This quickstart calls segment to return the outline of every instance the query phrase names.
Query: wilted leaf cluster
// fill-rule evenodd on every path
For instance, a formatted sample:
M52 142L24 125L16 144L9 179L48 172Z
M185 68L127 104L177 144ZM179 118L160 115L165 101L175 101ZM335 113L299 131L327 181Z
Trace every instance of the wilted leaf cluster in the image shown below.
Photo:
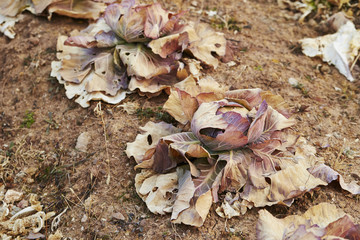
M136 177L136 186L138 193L146 203L150 210L158 214L171 213L172 222L198 226L202 225L213 202L217 202L219 193L228 192L222 205L216 210L219 215L228 218L246 213L247 208L269 206L280 203L290 206L296 197L320 185L326 185L334 180L338 180L342 188L354 194L360 194L360 186L354 183L346 184L340 174L323 164L322 160L315 156L315 148L307 144L305 140L291 135L288 129L296 123L291 116L286 104L281 97L258 89L245 89L228 91L210 78L195 78L191 76L173 87L169 98L164 107L173 117L192 130L185 133L164 123L149 123L142 129L145 133L138 136L133 143L129 143L126 152L129 157L134 157L137 163L136 169L143 169Z
M185 12L173 13L163 9L159 3L144 5L137 5L135 1L128 0L108 6L103 17L96 22L80 32L73 31L70 37L59 36L57 49L59 62L53 62L52 69L52 76L56 76L59 81L65 85L68 98L78 97L77 102L84 107L89 106L89 101L93 99L100 99L110 103L117 103L124 99L126 92L138 89L140 93L150 96L158 95L163 89L168 90L170 86L176 83L188 75L182 58L185 51L206 64L216 68L219 60L214 56L214 52L218 56L224 56L226 49L226 41L223 34L215 32L206 24L189 22L185 23L180 20Z
M144 145L144 140L137 139L134 143L128 145L127 154L134 157L138 164L137 168L152 169L153 172L145 171L154 178L158 178L168 172L177 172L178 193L170 192L171 196L167 202L167 206L173 204L172 213L173 222L201 226L213 201L218 199L218 193L226 190L237 191L243 188L264 188L266 182L263 176L271 174L277 171L279 157L273 154L276 150L280 151L281 144L287 140L281 137L281 130L294 125L294 120L288 118L281 99L259 89L253 89L218 92L196 93L195 85L200 89L205 89L207 80L197 82L192 78L184 80L181 84L184 90L187 85L193 92L193 97L188 93L178 88L171 94L178 94L173 98L180 98L184 96L188 99L192 99L193 104L187 104L185 99L178 101L185 104L184 106L178 105L175 111L168 111L177 119L181 112L186 112L191 125L191 132L183 132L155 138L147 131L147 135L152 139L152 146ZM139 150L139 146L146 146L141 157L132 153L133 149ZM144 188L145 180L138 189ZM147 192L141 191L140 194L146 196ZM273 104L274 108L268 105L267 101ZM167 103L167 108L171 109L171 104ZM214 101L218 96L221 100ZM162 191L158 186L156 191ZM140 176L144 176L143 172Z

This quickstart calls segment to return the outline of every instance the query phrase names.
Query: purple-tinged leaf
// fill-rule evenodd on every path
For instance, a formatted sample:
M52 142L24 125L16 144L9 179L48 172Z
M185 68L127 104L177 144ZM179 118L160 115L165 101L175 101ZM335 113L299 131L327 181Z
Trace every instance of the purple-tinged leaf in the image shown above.
M117 35L118 36L127 42L143 42L148 40L144 35L144 28L146 17L146 6L137 6L139 7L129 5L123 6L117 4L113 4L108 6L105 12L105 16L104 17L106 22Z
M189 42L188 35L185 31L184 33L175 34L159 38L151 41L148 45L151 48L154 53L159 55L163 58L165 58L170 55L175 53L176 52L183 52L183 51L187 46Z
M251 144L249 147L258 158L260 159L262 168L264 172L265 173L274 172L275 170L276 164L274 161L274 156L271 155L277 148L281 146L281 141L278 139L271 139L264 142L256 144Z
M191 124L191 128L193 132L200 140L207 147L213 151L229 150L238 148L244 146L248 142L243 130L250 125L247 119L243 117L240 113L235 112L231 112L222 114L217 114L220 107L227 106L228 103L225 99L224 101L216 102L205 103L201 104L197 111L195 113ZM236 105L240 107L240 105Z
M190 173L190 171L185 168L178 168L179 186L179 191L175 201L171 218L173 223L182 223L194 226L201 226L204 222L211 206L213 199L211 190L218 176L222 173L225 163L224 161L217 162L215 165L209 165L207 161L199 160L195 162L196 167L200 169L201 173L198 178L193 178Z
M101 31L95 35L96 46L99 48L104 48L113 47L120 44L124 44L124 41L118 38L116 34L113 32L112 31L108 32Z
M80 47L85 48L92 48L96 46L97 44L95 37L91 36L83 36L79 35L77 36L73 36L68 38L64 43L65 45L72 46Z
M254 142L263 134L266 116L267 116L268 104L265 102L267 101L263 101L256 113L256 117L255 118L252 122L249 128L248 135L248 142L250 143Z
M156 76L169 73L171 70L173 65L177 64L176 63L173 58L162 59L161 57L155 54L149 49L145 47L141 44L129 44L125 45L118 45L116 48L122 61L127 67L127 74L130 76L135 76L142 77L146 79L149 79Z
M249 110L259 105L262 101L261 92L263 91L259 88L254 88L256 89L243 89L228 91L225 94L225 98L229 100L229 101L233 101L239 103L245 107Z
M156 39L163 35L164 34L168 34L175 30L174 29L178 30L179 26L175 27L178 22L180 19L180 17L185 13L183 12L175 15L168 11L162 8L162 6L158 3L154 3L156 4L149 5L146 10L146 18L144 32L145 36L152 39Z
M252 154L248 151L240 151L242 150L235 151L231 150L229 151L223 152L219 154L218 161L226 161L227 163L224 169L223 175L221 181L221 185L219 191L222 192L226 190L235 192L240 190L244 186L248 179L247 170L252 160L251 156Z
M155 151L154 158L154 162L153 169L157 172L162 173L175 167L179 163L186 162L189 164L192 175L198 177L200 173L198 169L193 164L189 159L204 158L211 158L210 154L200 145L200 141L196 138L194 134L190 132L181 133L170 135L161 139L158 144Z
M345 183L345 182L342 176L337 172L328 166L322 163L309 169L308 171L315 177L321 179L326 182L329 183L335 180L339 180L339 183L342 188L343 189L353 194L360 194L360 186L354 181L350 183Z

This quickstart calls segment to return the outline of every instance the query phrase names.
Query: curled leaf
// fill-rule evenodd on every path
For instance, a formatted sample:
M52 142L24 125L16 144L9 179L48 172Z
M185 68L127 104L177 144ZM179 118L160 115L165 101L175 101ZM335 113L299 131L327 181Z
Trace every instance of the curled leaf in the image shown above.
M4 0L0 2L0 14L4 16L14 17L19 13L25 8L28 1L26 0Z
M179 177L179 191L175 201L171 218L172 222L177 223L183 223L185 224L199 227L203 224L211 206L213 199L211 189L215 187L217 177L225 165L221 163L212 166L204 162L195 163L201 172L200 176L197 178L192 178L190 171L179 167L177 170Z
M80 18L93 19L93 20L98 19L101 13L105 11L106 7L106 3L98 2L90 0L61 0L59 1L55 1L48 7L48 11L50 15L49 18L51 18L52 14L55 13L60 14L58 15L63 15L76 18Z
M328 166L322 163L309 169L309 172L314 176L321 179L326 182L329 183L335 180L338 180L341 187L352 194L360 194L360 186L354 181L350 183L345 183L345 182L342 176L337 172Z
M165 174L156 174L148 170L141 170L143 171L135 176L135 182L136 190L138 194L145 202L150 211L156 214L163 214L167 213L172 212L172 207L175 200L178 184L178 178L176 172Z
M247 117L238 112L232 111L221 113L221 108L223 107L232 106L240 108L241 110L242 106L238 104L231 105L226 100L218 102L203 103L195 113L191 125L192 130L199 139L209 148L214 151L235 149L243 146L248 143L248 139L245 134L250 124Z
M149 38L153 39L157 39L158 38L162 35L174 31L174 28L179 29L182 27L180 26L176 26L177 22L178 22L180 17L184 13L177 14L175 15L166 10L163 9L159 3L155 3L146 8L146 19L144 27L144 35Z
M245 185L248 180L248 168L252 161L252 154L248 151L235 151L231 150L226 152L219 154L219 160L223 160L227 162L226 166L225 166L221 182L221 186L219 190L221 192L228 190L234 192L238 191Z
M157 144L161 137L167 136L176 133L180 131L180 129L176 128L170 124L165 123L163 122L157 123L149 122L144 126L139 129L145 133L137 135L135 141L131 143L127 143L127 147L125 151L128 157L134 157L135 161L138 163L142 162L145 155L147 151L154 148Z
M165 58L168 56L177 52L182 52L187 46L189 41L188 36L189 35L185 32L183 33L173 34L168 36L162 37L151 41L148 45L155 54L157 54L163 58Z
M192 119L195 112L200 104L204 102L209 102L219 100L223 98L223 94L228 88L221 85L211 78L201 78L197 80L191 75L179 83L175 84L173 89L171 89L170 95L167 101L164 105L164 109L178 121L183 124L187 123Z
M125 45L118 45L116 48L119 54L121 60L127 67L127 74L131 76L138 76L147 79L160 75L169 73L171 70L171 65L174 64L174 59L171 58L163 59L157 55L152 52L143 45L141 44L129 44Z
M194 55L194 57L209 65L214 67L216 69L219 63L218 59L212 55L215 53L219 56L224 56L226 52L226 40L223 33L215 32L211 27L206 24L202 23L192 23L185 27L184 31L186 31L189 35L189 40L190 44L187 49Z
M345 214L342 210L336 209L336 206L328 203L322 203L312 207L302 215L289 216L283 219L279 219L271 215L267 210L259 210L259 219L256 228L257 239L261 240L270 239L276 240L287 239L355 239L360 236L360 232L359 225L355 225L350 216Z

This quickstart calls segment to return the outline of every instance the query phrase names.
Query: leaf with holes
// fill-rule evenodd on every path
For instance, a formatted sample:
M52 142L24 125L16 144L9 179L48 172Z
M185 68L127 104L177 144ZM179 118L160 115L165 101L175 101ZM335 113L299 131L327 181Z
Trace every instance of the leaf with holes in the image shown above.
M216 57L213 56L214 53L221 57L221 56L225 56L226 50L226 40L223 33L215 32L209 25L202 23L191 23L185 27L184 31L188 33L190 45L187 49L194 57L211 66L217 68L219 61Z
M173 205L174 203L178 185L178 177L176 172L165 174L157 174L149 170L143 170L135 176L135 184L136 190L138 194L143 200L146 204L148 208L152 213L159 214L163 214L172 212Z
M180 129L173 126L164 122L156 123L150 121L144 126L139 129L145 133L141 134L138 134L134 142L130 143L127 143L127 147L125 151L128 157L133 157L138 164L145 160L144 157L147 156L147 152L154 150L160 139L165 136L180 132Z

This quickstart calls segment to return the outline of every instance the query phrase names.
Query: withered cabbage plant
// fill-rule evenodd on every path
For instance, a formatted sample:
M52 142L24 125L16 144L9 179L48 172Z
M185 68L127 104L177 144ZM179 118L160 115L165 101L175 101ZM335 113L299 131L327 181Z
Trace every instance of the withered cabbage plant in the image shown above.
M156 144L143 151L143 158L135 158L138 164L137 168L151 169L152 176L156 176L170 172L177 172L178 181L177 192L169 192L163 195L168 197L172 205L172 220L176 223L183 223L198 226L202 225L213 202L218 200L218 193L226 190L237 191L246 186L263 188L266 183L264 176L276 172L279 164L277 158L273 153L280 150L281 144L287 140L282 138L282 130L292 126L294 122L281 107L276 110L282 104L269 105L266 99L272 103L277 96L271 95L258 89L249 89L218 93L217 97L225 97L221 100L199 103L195 97L197 107L191 118L191 132L183 132L163 136ZM127 145L132 148L145 145L139 141ZM200 82L199 87L206 88L205 82ZM145 136L152 138L151 132L146 132ZM144 188L145 180L138 189ZM254 177L253 181L249 181L249 176ZM134 155L127 151L129 157ZM194 87L189 89L196 91ZM193 107L189 103L188 107ZM207 99L199 97L198 99Z
M248 89L212 92L198 92L199 88L205 90L209 79L194 81L191 77L176 85L172 92L174 98L167 105L167 110L175 116L186 115L185 122L189 121L191 131L162 135L157 134L155 144L152 137L155 130L147 131L141 135L142 141L136 140L128 145L127 155L134 158L138 164L135 169L142 169L136 178L137 191L152 212L162 214L170 211L172 222L198 226L202 225L213 202L217 202L219 193L228 192L224 202L216 211L221 216L229 218L245 213L248 208L270 206L276 204L285 204L290 206L296 197L321 185L326 185L334 180L338 180L343 189L355 194L360 194L360 188L356 183L346 184L339 174L324 164L322 160L315 156L315 148L307 144L305 140L291 135L288 129L295 124L295 120L291 118L285 102L281 97L258 89ZM144 139L151 139L151 146L144 148ZM163 210L152 211L157 206L164 206ZM178 98L185 102L184 106L179 103ZM155 205L158 201L163 204ZM170 185L165 184L166 180Z
M226 49L226 41L223 34L215 32L207 24L183 23L179 21L185 12L173 13L163 9L159 3L144 5L137 5L134 0L125 0L118 4L113 4L107 7L104 17L80 32L72 32L70 37L60 36L58 40L58 56L59 62L53 62L52 69L52 76L56 76L60 82L65 85L67 97L71 98L78 96L77 102L84 107L88 107L90 99L100 99L110 103L117 103L124 99L126 92L138 89L140 93L150 96L157 95L162 91L182 79L184 64L181 60L184 50L204 63L216 68L219 60L213 55L224 56Z

